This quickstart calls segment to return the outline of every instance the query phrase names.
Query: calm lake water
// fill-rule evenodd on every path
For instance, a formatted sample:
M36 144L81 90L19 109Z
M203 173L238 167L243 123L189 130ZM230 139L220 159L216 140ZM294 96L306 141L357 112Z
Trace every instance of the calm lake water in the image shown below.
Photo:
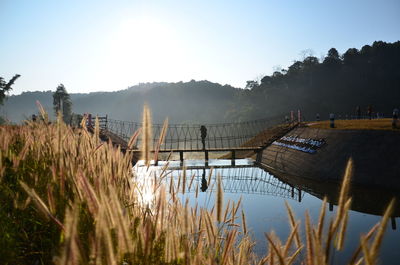
M304 212L309 211L313 223L317 222L324 192L318 192L313 184L313 188L307 188L307 180L300 185L284 182L266 171L253 165L253 159L236 159L236 167L231 167L231 160L210 160L206 168L203 160L185 160L187 182L194 176L193 184L187 192L179 195L183 203L187 198L192 206L198 203L199 206L211 209L214 204L216 185L213 185L217 176L221 176L224 192L224 205L230 200L237 202L242 197L242 207L246 215L248 227L256 243L255 252L260 255L265 253L267 245L264 232L274 231L282 241L288 237L290 231L285 204L285 199L292 208L297 218L301 220L301 230L304 234ZM379 205L380 198L375 191L369 197L368 191L355 191L364 194L353 196L353 206L359 211L351 210L350 213L344 251L338 252L332 257L333 264L346 264L359 243L360 235L369 231L382 218L378 214L385 205ZM400 218L393 218L389 222L380 253L381 264L400 264L400 228L398 223ZM168 161L167 178L178 178L183 172L179 161ZM332 202L327 208L327 219L335 214L337 207ZM160 161L158 167L152 167L149 169L157 174L167 162ZM133 169L140 173L147 169L140 162ZM198 197L194 198L197 185L199 189ZM395 216L400 214L396 209Z

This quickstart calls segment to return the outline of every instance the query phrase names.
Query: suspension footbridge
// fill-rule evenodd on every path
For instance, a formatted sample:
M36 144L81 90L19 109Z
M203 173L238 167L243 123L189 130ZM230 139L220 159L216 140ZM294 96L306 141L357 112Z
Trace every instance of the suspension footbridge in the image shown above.
M185 153L192 152L190 153L199 152L204 153L205 160L208 161L210 152L230 152L233 165L238 153L246 153L250 156L257 153L257 162L261 157L261 151L274 140L280 137L293 127L295 124L287 124L277 129L276 125L284 123L284 119L275 117L242 122L203 124L169 124L165 134L163 143L159 146L160 137L163 129L163 124L152 124L152 140L150 144L150 148L153 152L156 150L161 153L172 153L179 154L180 160L183 161ZM141 152L138 148L129 149L127 144L132 136L144 125L140 122L123 121L112 119L106 117L98 117L102 135L107 139L120 146L123 151L133 152L137 154ZM142 137L138 137L136 146L141 146ZM88 124L95 124L91 117ZM206 133L202 132L202 126L206 129Z

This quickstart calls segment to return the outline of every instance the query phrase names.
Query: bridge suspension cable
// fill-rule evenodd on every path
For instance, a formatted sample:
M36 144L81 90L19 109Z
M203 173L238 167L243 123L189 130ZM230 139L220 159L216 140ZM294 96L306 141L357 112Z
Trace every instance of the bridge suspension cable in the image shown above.
M160 149L178 149L193 150L202 148L202 140L200 128L202 125L206 127L205 148L222 148L246 146L246 142L266 129L283 122L282 117L276 118L276 117L243 122L222 123L204 124L169 124L164 142ZM142 123L116 120L112 119L107 119L107 130L117 135L126 141L138 130L142 127ZM163 124L152 124L153 138L152 146L154 150L158 143L160 134L162 130ZM140 136L137 145L140 146Z

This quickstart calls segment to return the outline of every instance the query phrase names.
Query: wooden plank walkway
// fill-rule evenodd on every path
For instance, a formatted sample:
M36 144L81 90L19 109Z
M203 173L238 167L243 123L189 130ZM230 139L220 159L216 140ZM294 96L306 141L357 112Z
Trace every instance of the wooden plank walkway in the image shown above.
M263 147L261 146L257 146L255 147L239 147L219 148L197 149L161 149L157 152L162 153L179 153L180 155L180 161L183 162L184 158L184 153L191 152L204 152L206 164L208 164L209 156L209 152L231 152L231 165L235 165L236 153L236 152L241 151L253 151L257 154L256 163L262 162L261 161ZM142 151L137 149L131 150L133 149L128 149L127 152L133 152L134 154L138 154L142 153ZM155 150L152 150L151 153L155 153ZM156 166L158 163L158 161L155 161Z

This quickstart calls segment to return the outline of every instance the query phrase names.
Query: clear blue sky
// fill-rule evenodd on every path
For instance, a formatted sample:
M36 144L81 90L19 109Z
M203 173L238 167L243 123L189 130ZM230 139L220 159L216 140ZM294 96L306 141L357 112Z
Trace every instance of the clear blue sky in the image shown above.
M376 40L391 42L400 40L400 0L374 1L367 0L327 1L323 0L307 1L211 1L207 0L197 1L133 1L104 1L98 0L88 1L0 0L0 75L8 81L16 72L22 75L15 85L13 95L23 91L54 90L59 83L63 83L69 92L113 91L123 89L141 82L164 81L171 82L195 80L207 80L244 88L247 81L272 72L279 66L285 68L295 60L300 59L304 50L311 49L316 57L324 56L330 47L336 47L341 54L351 47L359 48Z

